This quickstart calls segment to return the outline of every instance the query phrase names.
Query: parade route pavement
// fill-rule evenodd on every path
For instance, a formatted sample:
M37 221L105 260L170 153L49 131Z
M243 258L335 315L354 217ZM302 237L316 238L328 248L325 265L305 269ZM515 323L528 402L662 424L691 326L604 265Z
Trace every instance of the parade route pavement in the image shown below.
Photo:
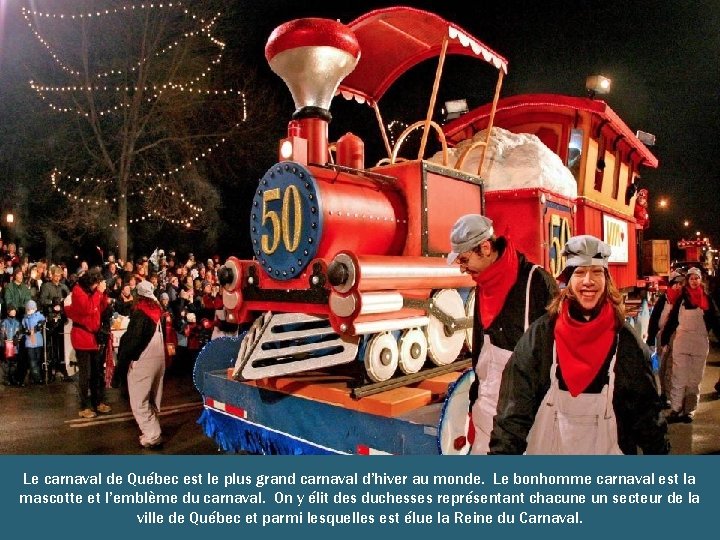
M166 374L160 419L165 443L160 450L146 450L141 448L138 441L139 432L126 400L117 389L107 389L107 401L112 407L112 412L87 421L78 417L75 383L54 382L48 385L30 386L23 388L0 386L0 454L30 455L117 454L147 454L212 455L218 453L217 444L203 434L197 421L202 412L201 396L193 386L191 372ZM720 347L713 343L701 387L701 401L694 422L690 424L674 424L669 426L673 454L720 454L720 401L714 387L720 373Z

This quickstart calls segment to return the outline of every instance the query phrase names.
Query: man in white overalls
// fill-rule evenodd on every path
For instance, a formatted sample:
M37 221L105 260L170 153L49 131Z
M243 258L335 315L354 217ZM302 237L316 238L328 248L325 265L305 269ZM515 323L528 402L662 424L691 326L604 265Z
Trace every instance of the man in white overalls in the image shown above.
M490 443L490 454L636 454L639 446L645 454L668 454L667 425L661 415L661 405L651 368L649 351L625 320L622 297L613 284L608 271L610 246L595 237L583 235L569 239L563 250L568 264L562 276L567 286L551 304L547 314L534 322L518 343L503 375L497 413Z
M130 317L127 329L120 340L116 370L113 379L113 386L118 387L126 376L131 409L140 430L139 442L143 448L154 450L162 447L163 441L158 415L161 404L165 366L164 325L161 323L162 309L155 296L152 284L144 279L136 287L138 299Z
M448 264L459 264L463 272L472 276L477 284L475 295L475 313L473 327L472 365L475 372L475 380L470 389L470 409L471 419L467 438L471 445L471 454L487 454L496 408L502 373L514 347L532 321L544 314L547 306L557 292L556 282L546 271L526 259L524 255L516 250L507 237L495 237L492 220L476 213L461 217L455 224L450 237L452 250L448 257Z

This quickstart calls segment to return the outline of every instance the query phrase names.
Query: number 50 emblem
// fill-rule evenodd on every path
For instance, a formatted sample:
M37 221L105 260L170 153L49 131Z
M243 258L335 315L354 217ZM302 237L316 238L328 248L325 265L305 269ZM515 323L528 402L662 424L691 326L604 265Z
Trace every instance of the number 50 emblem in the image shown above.
M288 185L282 194L280 188L269 189L263 192L262 217L261 226L265 229L268 222L269 233L261 235L261 249L267 255L272 255L278 249L281 239L287 252L293 253L298 249L302 232L302 209L300 193L295 185ZM281 211L270 209L272 203L282 199Z
M312 173L300 164L292 162L282 162L271 167L260 180L258 188L253 198L250 225L250 234L256 258L270 276L278 280L290 280L300 275L310 261L315 257L322 238L322 214L320 204L319 186Z

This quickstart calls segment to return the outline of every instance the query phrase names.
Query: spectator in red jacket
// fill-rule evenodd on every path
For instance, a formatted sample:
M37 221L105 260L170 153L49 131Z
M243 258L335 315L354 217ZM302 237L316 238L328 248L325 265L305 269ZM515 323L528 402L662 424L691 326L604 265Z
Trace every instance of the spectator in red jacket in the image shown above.
M80 276L70 295L66 299L65 313L73 323L71 334L71 343L76 352L78 371L79 416L83 418L94 418L99 413L111 413L111 407L104 402L104 358L100 358L96 335L101 326L101 315L109 303L105 294L106 284L99 269L94 268ZM88 400L88 390L91 395Z

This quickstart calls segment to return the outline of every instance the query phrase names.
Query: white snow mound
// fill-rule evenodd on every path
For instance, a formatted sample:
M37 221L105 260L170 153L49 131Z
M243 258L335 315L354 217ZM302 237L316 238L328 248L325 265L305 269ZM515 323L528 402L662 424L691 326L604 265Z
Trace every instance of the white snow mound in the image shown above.
M529 188L542 188L554 193L570 198L577 198L577 184L571 172L563 163L559 156L549 149L535 134L517 134L498 127L492 127L492 133L480 176L485 180L486 191L496 191ZM475 134L472 139L462 141L454 148L448 148L448 164L452 167L466 148L474 142L485 138L486 129ZM477 147L471 151L463 163L462 170L476 175L482 147ZM442 152L438 152L429 159L433 162L442 164Z

